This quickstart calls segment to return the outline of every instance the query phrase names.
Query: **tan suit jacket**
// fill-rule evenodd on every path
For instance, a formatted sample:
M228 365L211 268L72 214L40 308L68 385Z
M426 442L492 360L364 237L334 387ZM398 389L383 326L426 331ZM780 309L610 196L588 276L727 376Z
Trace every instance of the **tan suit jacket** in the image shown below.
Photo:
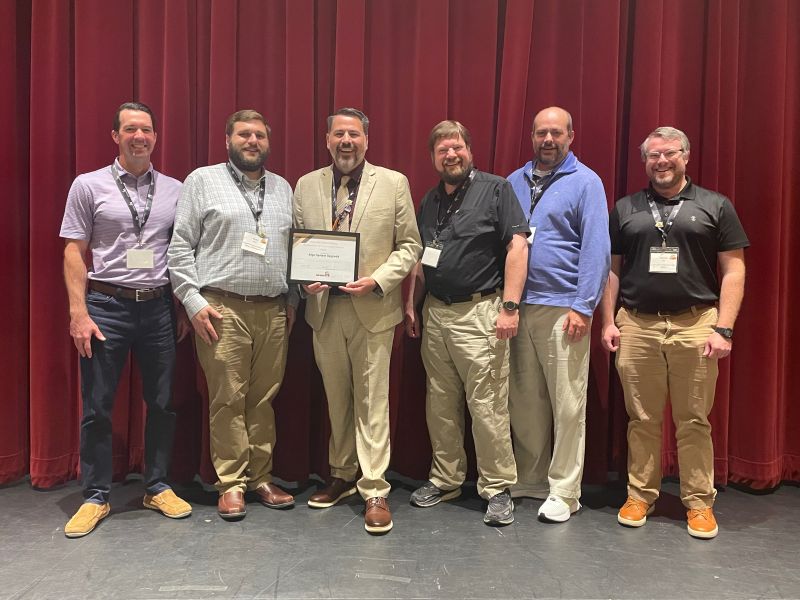
M372 277L382 289L383 296L374 293L352 298L355 311L362 325L372 333L384 331L402 322L402 281L421 257L422 247L407 179L402 173L365 163L349 231L360 233L359 277ZM331 196L333 173L331 165L302 176L296 186L294 197L294 223L297 228L332 230L332 201ZM321 328L330 294L326 291L307 297L305 316L310 326L317 331Z

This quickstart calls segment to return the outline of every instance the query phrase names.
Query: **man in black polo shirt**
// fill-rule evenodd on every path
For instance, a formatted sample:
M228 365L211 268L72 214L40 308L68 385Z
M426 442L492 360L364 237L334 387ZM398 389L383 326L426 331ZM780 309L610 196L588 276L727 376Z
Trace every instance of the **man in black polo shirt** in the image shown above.
M490 502L484 520L489 525L505 525L514 521L513 505L508 488L516 482L516 467L511 444L508 405L509 341L517 333L519 303L526 277L529 227L511 186L505 179L473 169L469 132L458 121L443 121L434 128L428 138L433 164L443 181L424 196L417 220L425 250L413 273L405 320L408 335L419 338L422 323L416 308L428 290L424 305L425 327L422 343L422 358L428 375L426 410L433 455L429 480L412 494L410 503L424 508L458 496L466 474L466 457L463 446L464 430L464 395L470 412L479 476L477 484L479 494Z
M687 508L688 534L700 538L714 538L719 530L712 509L716 493L713 484L713 450L708 416L713 405L719 358L727 357L731 350L734 323L742 301L745 276L744 248L750 245L732 204L723 196L693 184L685 173L689 157L689 141L684 133L672 127L658 127L640 146L650 187L618 201L610 215L611 271L602 303L603 343L608 350L617 352L616 363L622 384L628 416L628 499L618 513L618 522L635 528L644 525L659 494L661 478L661 445L662 417L666 398L670 399L676 431L682 502ZM622 305L614 318L614 311L619 294Z

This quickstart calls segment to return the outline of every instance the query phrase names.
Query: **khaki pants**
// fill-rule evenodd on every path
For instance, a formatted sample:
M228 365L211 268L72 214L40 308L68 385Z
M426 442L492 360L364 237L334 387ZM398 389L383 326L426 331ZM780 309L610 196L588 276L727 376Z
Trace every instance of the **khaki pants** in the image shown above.
M716 308L689 311L675 316L664 316L637 314L623 307L618 312L616 322L620 332L620 345L615 362L621 379L629 419L628 432L628 494L651 504L658 497L662 475L661 467L662 421L666 401L669 396L676 432L682 503L688 508L712 507L716 494L713 484L713 450L708 415L712 409L719 362L702 356L705 343L717 322L718 312Z
M580 498L584 462L586 401L589 360L589 333L576 343L570 343L562 327L570 309L562 307L522 304L520 308L519 332L511 341L511 368L509 406L519 482L512 490L515 496L545 496L549 493L568 498ZM555 437L551 453L551 430Z
M359 465L363 474L356 485L363 499L379 496L386 497L391 487L384 477L390 460L389 417L389 368L395 327L373 334L363 327L354 310L352 300L348 297L331 296L327 305L322 327L313 333L313 344L316 361L323 378L331 426L331 435L329 443L329 458L332 476L348 481L355 479Z
M271 404L281 385L286 363L287 347L285 298L279 296L274 302L252 303L204 292L204 297L212 307L223 315L223 320L211 319L219 339L209 346L196 335L197 354L208 384L211 458L218 477L217 487L220 493L236 490L244 492L271 480L272 460L276 438L274 412Z
M464 448L464 397L472 418L472 429L479 475L477 486L480 495L486 500L516 484L516 466L511 445L508 400L509 346L507 340L498 340L495 335L495 326L501 303L500 297L495 295L449 306L428 294L423 311L424 325L421 355L427 374L426 416L433 452L430 480L440 489L453 490L465 481L467 464Z

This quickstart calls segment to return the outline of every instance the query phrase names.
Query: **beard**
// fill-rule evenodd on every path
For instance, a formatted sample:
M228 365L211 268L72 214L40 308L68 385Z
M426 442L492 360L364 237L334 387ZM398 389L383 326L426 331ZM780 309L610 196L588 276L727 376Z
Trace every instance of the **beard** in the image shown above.
M334 162L339 171L344 174L349 174L358 166L363 158L363 155L360 156L357 149L351 146L346 147L349 151L351 148L354 152L345 154L340 151L341 144L335 148L333 156Z
M231 145L228 149L229 160L242 172L251 172L260 170L264 166L269 155L269 149L265 150L252 159L246 158L243 151L235 148Z
M453 185L457 185L463 182L469 174L472 168L472 162L465 164L462 159L457 163L452 163L448 165L443 165L443 169L440 173L441 178L446 184Z

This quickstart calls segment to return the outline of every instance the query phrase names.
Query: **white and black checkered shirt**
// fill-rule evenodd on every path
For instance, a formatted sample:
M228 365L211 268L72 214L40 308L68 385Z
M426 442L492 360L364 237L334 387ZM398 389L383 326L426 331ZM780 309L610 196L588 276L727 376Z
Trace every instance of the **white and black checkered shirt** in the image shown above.
M202 287L213 287L244 295L277 296L288 292L286 277L289 233L292 222L292 190L287 180L265 170L265 199L259 222L268 239L266 255L262 256L241 249L245 232L257 233L258 229L253 212L237 186L226 163L216 165L199 168L189 175L183 185L177 207L173 234L168 251L168 265L174 293L183 304L190 318L208 304L199 292ZM236 169L237 176L244 176Z

